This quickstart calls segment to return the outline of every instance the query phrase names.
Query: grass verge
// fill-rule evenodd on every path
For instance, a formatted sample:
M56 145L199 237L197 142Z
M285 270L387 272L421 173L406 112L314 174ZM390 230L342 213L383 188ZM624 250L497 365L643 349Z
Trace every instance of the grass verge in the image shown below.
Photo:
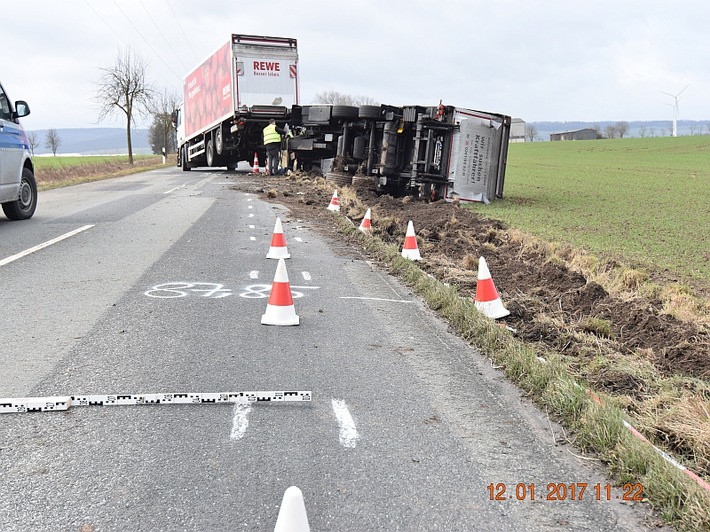
M624 425L625 412L615 398L603 396L601 405L593 400L585 390L588 385L573 378L574 370L565 358L554 352L540 353L533 347L521 341L476 310L474 302L421 270L416 263L402 258L397 247L363 234L346 218L340 217L337 222L339 230L364 246L365 250L411 287L431 308L439 313L461 337L468 341L503 369L508 378L529 394L530 398L569 429L575 445L585 452L594 454L607 464L616 482L620 485L631 482L642 484L644 497L662 515L666 522L680 530L710 530L710 495L692 480L667 462L647 444L636 439Z
M41 191L132 174L151 170L174 164L174 160L168 159L166 165L162 165L162 156L134 156L134 164L129 164L127 156L110 156L102 157L84 156L82 157L38 157L33 159L38 190Z

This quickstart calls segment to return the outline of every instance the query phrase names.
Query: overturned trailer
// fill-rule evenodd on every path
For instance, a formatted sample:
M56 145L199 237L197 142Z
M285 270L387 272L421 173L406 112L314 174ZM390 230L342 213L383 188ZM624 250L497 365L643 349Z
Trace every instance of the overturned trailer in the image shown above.
M398 196L413 195L433 200L439 199L483 202L502 197L511 121L510 116L442 105L434 106L353 106L333 105L293 106L289 122L295 137L286 140L289 166L306 170L323 169L330 175L348 179L355 177L371 179L378 191Z

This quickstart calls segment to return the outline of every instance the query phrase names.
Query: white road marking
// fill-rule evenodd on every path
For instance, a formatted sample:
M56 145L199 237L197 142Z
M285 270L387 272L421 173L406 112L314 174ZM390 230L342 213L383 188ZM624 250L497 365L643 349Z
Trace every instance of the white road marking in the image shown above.
M1 260L0 261L0 266L3 266L49 246L89 229L95 226L92 224L90 225L86 225L77 229L64 234L43 243Z
M254 206L250 205L249 204L248 209L253 209L253 207Z
M230 435L230 439L235 440L235 441L240 439L244 436L249 424L248 415L251 410L251 403L236 403L235 405L232 425L232 429Z
M255 229L255 225L248 225L248 228L253 229Z
M409 303L413 303L413 301L409 300L386 299L386 298L365 297L347 296L340 296L340 299L355 299L364 300L379 301L386 302Z
M186 185L185 184L178 186L163 193L165 194L169 194L175 191L185 187Z
M294 240L298 242L302 242L303 241L301 237L295 237Z
M359 437L354 421L343 399L341 400L332 399L332 407L340 428L340 433L339 437L341 445L347 448L355 448Z
M251 213L247 216L251 218L252 217L254 217L254 215L255 214Z
M250 237L251 242L252 241L256 241L256 237L252 237L254 236Z
M309 272L305 271L303 271L302 274L304 280L308 281L312 280L311 274Z
M258 279L259 275L259 271L255 270L254 270L249 273L249 277L252 279Z

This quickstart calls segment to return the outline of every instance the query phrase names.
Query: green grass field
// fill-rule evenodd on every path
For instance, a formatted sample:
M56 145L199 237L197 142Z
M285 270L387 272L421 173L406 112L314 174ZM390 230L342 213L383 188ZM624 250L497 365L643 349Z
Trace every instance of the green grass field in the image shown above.
M43 170L65 168L87 165L97 165L105 163L127 163L128 159L128 155L119 155L115 156L64 156L52 157L46 156L33 158L33 162L36 170L42 171ZM140 156L136 155L133 159L138 160L148 158L154 159L156 156Z
M667 269L683 278L710 281L710 135L672 138L640 138L563 142L519 143L510 145L503 198L487 206L475 206L476 210L524 231L551 241L565 242L601 255L612 254L652 269Z

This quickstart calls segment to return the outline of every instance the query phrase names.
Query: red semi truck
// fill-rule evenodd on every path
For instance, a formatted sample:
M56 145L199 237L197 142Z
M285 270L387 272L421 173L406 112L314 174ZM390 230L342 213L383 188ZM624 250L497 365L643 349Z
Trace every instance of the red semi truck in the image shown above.
M281 126L288 124L294 137L283 140L283 165L305 170L318 170L342 184L357 175L370 178L377 190L398 196L413 195L434 199L487 202L502 195L511 123L510 116L442 104L425 106L361 105L300 105L297 42L293 38L235 35L185 78L183 106L177 111L178 163L185 171L197 166L236 168L240 161L252 162L256 152L262 167L265 159L262 131L272 117Z
M183 87L183 101L175 116L178 140L178 164L185 170L198 166L235 168L240 161L252 161L256 150L263 159L262 130L272 117L283 123L291 119L291 107L299 105L298 55L296 39L289 38L232 34L230 39L186 76Z

